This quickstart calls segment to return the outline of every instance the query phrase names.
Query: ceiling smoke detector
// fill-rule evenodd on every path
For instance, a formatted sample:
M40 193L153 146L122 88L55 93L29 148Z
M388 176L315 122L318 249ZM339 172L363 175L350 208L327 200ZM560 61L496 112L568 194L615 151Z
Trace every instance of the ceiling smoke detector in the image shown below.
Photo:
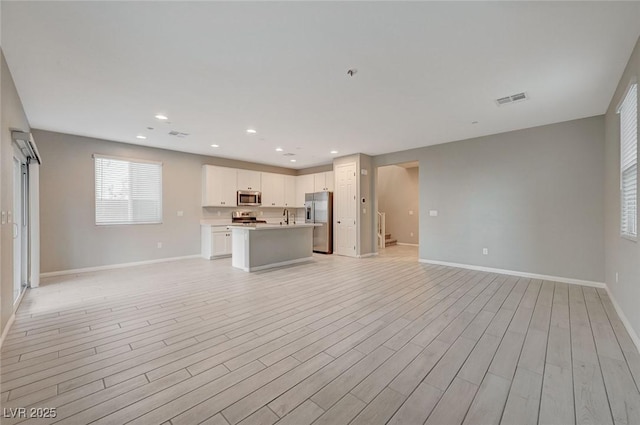
M168 133L169 135L181 138L183 138L189 135L189 133L180 132L173 130Z
M496 99L495 101L498 106L524 101L529 99L529 98L526 92L523 92L519 93L504 97Z

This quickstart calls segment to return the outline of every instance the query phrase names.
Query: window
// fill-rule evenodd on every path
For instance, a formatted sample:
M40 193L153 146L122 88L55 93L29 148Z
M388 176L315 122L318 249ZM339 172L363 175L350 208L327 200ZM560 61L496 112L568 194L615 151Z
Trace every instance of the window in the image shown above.
M630 87L618 110L620 117L621 156L620 167L621 201L621 235L626 237L637 238L637 221L638 217L637 204L637 187L638 165L637 141L638 125L637 96L637 84L633 83Z
M94 154L95 168L95 219L97 225L134 224L141 224L162 223L162 164L157 162L109 157Z

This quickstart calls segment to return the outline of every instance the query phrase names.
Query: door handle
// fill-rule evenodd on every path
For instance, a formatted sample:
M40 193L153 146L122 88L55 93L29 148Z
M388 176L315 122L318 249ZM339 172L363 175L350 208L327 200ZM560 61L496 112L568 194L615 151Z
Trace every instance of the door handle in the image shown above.
M341 221L337 221L337 224L341 224Z

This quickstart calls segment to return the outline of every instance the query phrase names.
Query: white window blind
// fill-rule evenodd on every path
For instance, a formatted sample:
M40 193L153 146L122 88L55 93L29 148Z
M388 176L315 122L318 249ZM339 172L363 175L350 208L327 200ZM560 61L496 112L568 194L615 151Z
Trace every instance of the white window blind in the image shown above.
M630 87L618 111L620 115L621 153L620 181L621 183L621 235L634 238L637 238L638 202L637 190L638 162L637 140L638 126L637 93L637 84L630 85Z
M157 162L109 157L94 154L95 168L95 219L97 225L132 224L141 224L162 223L162 164Z

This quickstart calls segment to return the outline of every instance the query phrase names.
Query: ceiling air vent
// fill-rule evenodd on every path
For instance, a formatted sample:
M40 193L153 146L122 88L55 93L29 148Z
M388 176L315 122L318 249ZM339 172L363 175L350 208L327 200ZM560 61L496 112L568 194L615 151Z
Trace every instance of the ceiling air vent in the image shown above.
M293 153L284 153L283 156L288 156L286 157L295 156L295 154Z
M189 133L180 132L176 131L170 131L168 134L172 136L179 137L179 138L183 138L189 135Z
M501 106L507 104L528 100L528 96L525 91L520 93L514 94L509 96L496 99L495 101L498 106Z

